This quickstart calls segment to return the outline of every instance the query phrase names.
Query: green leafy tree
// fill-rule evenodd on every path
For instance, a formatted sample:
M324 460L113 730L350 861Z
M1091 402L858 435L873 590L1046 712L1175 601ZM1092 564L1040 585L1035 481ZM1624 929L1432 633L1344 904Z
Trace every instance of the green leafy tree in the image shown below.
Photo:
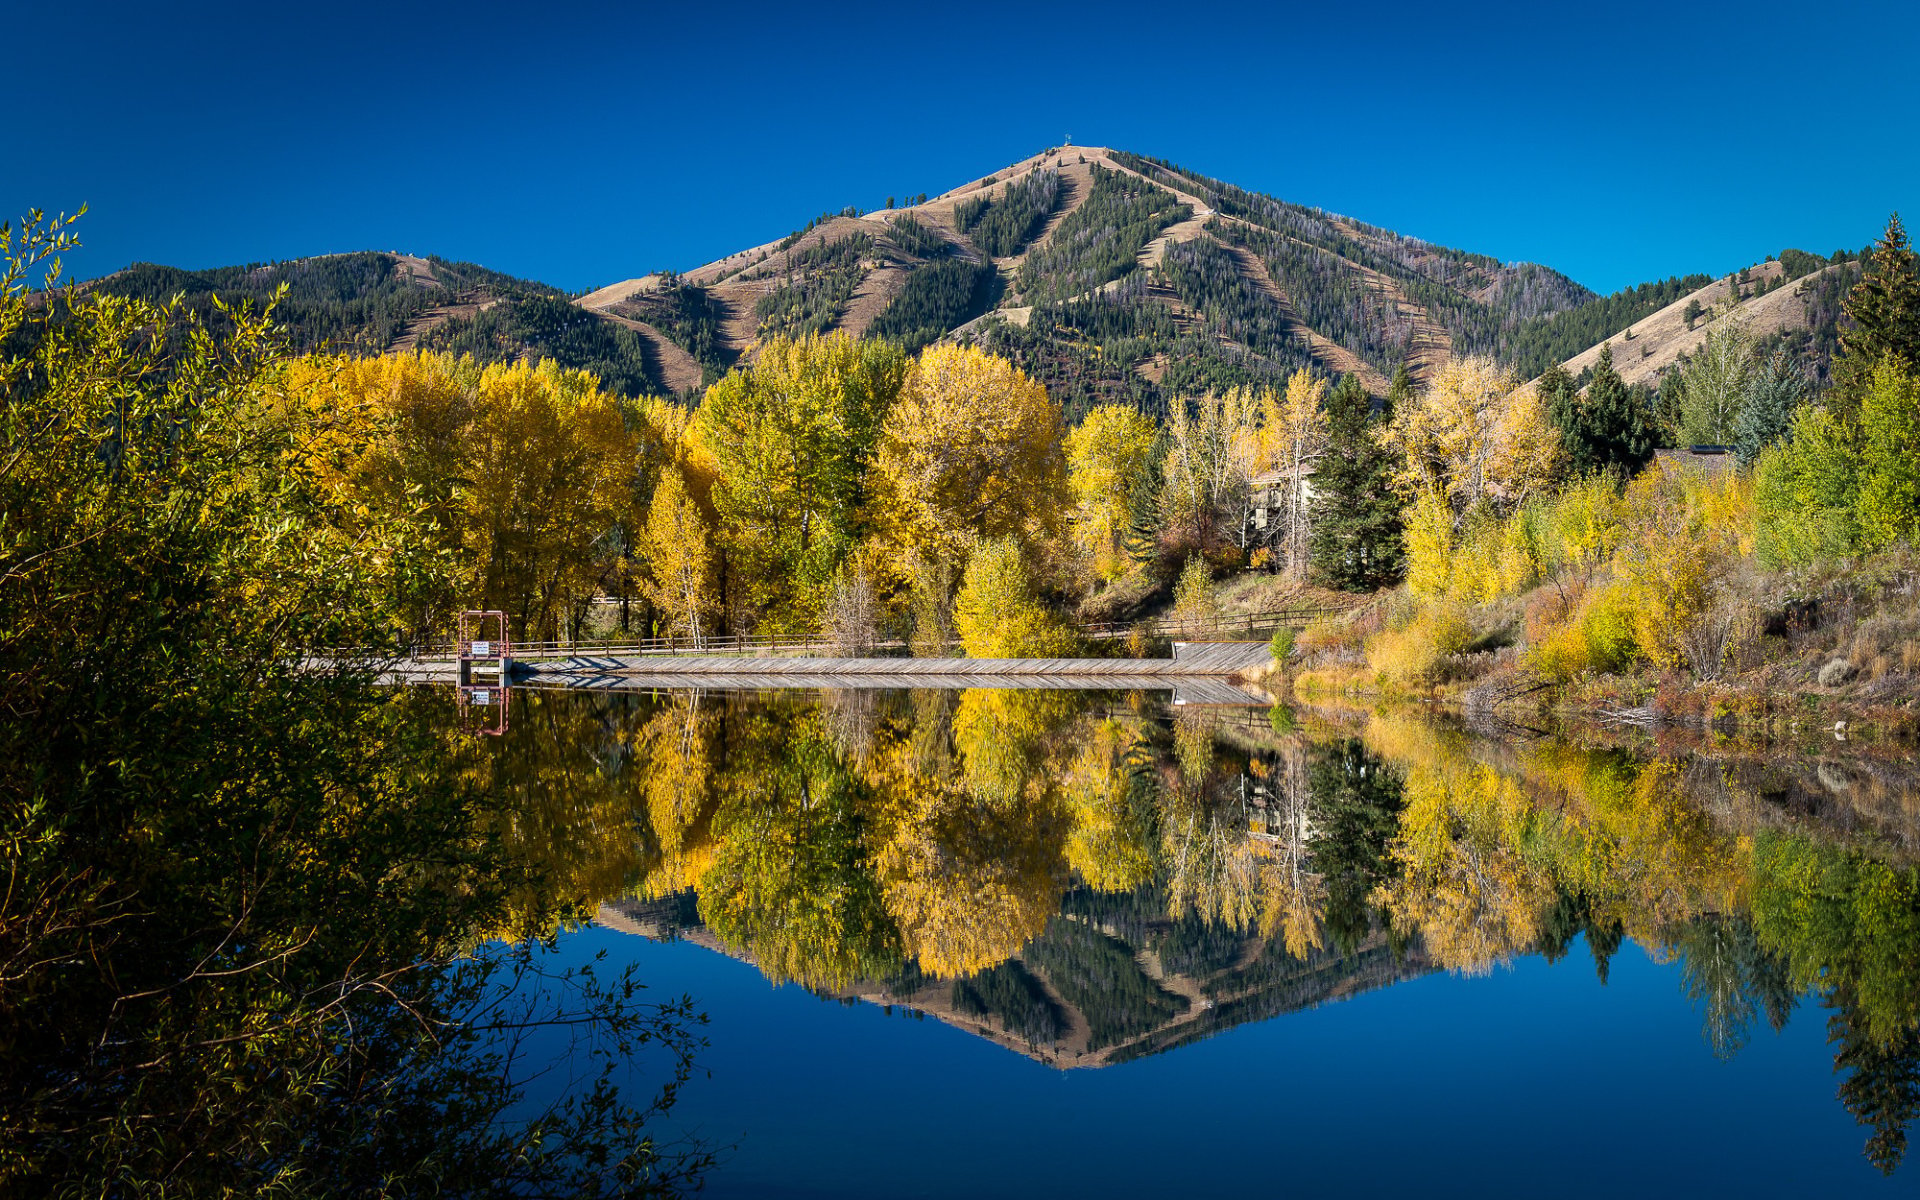
M1392 585L1404 570L1404 534L1400 512L1400 496L1390 484L1394 467L1391 452L1373 435L1378 424L1373 415L1371 398L1355 375L1344 376L1326 399L1329 445L1315 469L1311 553L1313 573L1330 586L1350 590L1365 590ZM1406 377L1403 365L1396 380L1396 389Z
M1873 371L1859 409L1862 446L1858 520L1863 546L1870 549L1920 534L1920 381L1907 372L1903 361L1890 356L1882 359Z
M1763 450L1756 461L1756 548L1762 561L1770 565L1803 565L1849 553L1858 542L1857 512L1861 451L1858 428L1822 406L1803 406L1792 419L1789 437Z
M760 609L764 620L782 630L813 630L838 565L862 534L869 466L880 430L905 381L909 361L897 347L835 335L794 340L776 338L764 347L752 367L733 372L709 389L696 415L694 429L699 446L712 461L715 481L712 495L730 576Z

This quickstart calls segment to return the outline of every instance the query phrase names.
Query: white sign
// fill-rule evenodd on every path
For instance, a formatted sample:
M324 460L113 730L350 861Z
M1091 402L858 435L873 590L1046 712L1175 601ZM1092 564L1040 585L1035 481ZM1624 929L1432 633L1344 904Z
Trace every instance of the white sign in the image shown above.
M477 706L491 706L491 691L488 689L477 689L472 694L472 703Z
M492 646L490 641L476 641L471 643L470 655L474 657L487 657L491 655Z

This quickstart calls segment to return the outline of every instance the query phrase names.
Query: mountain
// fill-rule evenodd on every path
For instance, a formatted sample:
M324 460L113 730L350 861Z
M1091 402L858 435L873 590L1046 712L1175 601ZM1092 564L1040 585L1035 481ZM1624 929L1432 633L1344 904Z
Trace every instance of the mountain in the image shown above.
M1530 378L1556 361L1584 362L1601 343L1633 327L1641 344L1615 361L1652 373L1697 341L1697 329L1678 329L1688 300L1726 285L1701 275L1650 283L1602 297L1540 264L1509 264L1242 189L1159 160L1101 147L1055 147L943 193L896 208L824 214L789 235L688 270L651 272L570 299L556 288L437 258L371 251L192 273L142 263L90 286L156 298L179 291L211 314L211 296L263 299L280 282L289 287L281 309L297 349L327 345L373 353L416 346L472 353L490 362L533 354L596 372L615 391L691 395L749 356L765 336L840 331L918 345L965 337L1016 360L1075 412L1108 400L1161 411L1169 396L1282 378L1301 366L1358 375L1378 395L1403 363L1417 384L1454 353L1491 353ZM1791 251L1753 271L1757 281L1808 276L1788 296L1769 290L1749 297L1761 332L1777 331L1823 363L1837 316L1836 269L1818 257Z
M835 329L900 338L912 346L944 336L968 336L1019 361L1073 408L1104 399L1126 399L1157 409L1169 392L1272 379L1307 364L1335 373L1356 371L1378 392L1403 360L1418 379L1457 350L1498 351L1529 323L1596 299L1591 292L1557 272L1532 264L1509 265L1241 189L1156 160L1103 147L1053 148L905 208L829 214L788 236L683 272L649 274L598 289L576 302L642 334L665 360L681 350L673 382L677 391L722 372L767 334Z

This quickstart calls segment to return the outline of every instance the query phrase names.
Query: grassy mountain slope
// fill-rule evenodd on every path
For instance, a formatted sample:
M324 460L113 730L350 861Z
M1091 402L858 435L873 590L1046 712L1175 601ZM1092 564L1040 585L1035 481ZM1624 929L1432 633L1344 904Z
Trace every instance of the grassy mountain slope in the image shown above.
M1659 375L1699 348L1709 331L1737 321L1757 340L1783 347L1798 358L1810 376L1825 378L1836 342L1840 299L1858 275L1858 262L1821 260L1789 251L1776 260L1698 284L1656 310L1563 360L1564 367L1577 377L1595 365L1604 346L1612 346L1614 366L1628 383L1656 384ZM1739 300L1733 300L1737 280Z

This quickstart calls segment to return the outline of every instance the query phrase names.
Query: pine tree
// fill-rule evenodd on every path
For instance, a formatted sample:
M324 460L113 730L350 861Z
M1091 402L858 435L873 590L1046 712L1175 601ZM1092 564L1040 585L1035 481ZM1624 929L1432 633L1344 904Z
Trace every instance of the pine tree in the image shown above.
M1784 351L1776 351L1750 379L1746 401L1736 422L1734 444L1741 466L1751 466L1765 447L1783 438L1790 428L1793 414L1805 396L1806 386L1802 373L1796 369Z
M1404 550L1399 498L1391 486L1393 454L1373 436L1377 421L1371 413L1372 401L1357 376L1347 375L1325 400L1329 445L1314 474L1315 508L1310 557L1315 576L1330 586L1351 590L1379 588L1396 582L1403 572ZM1404 365L1395 380L1392 395L1412 393Z
M1584 398L1574 391L1564 369L1552 368L1539 384L1555 424L1559 427L1571 469L1577 475L1611 470L1632 473L1647 464L1659 439L1657 422L1646 388L1629 388L1614 368L1610 344L1603 347Z
M1165 450L1164 436L1127 483L1127 530L1123 540L1123 548L1134 563L1144 565L1154 562L1159 555L1159 541L1164 519L1162 502Z
M1843 414L1853 413L1870 385L1873 369L1882 357L1893 354L1912 364L1920 361L1920 262L1911 247L1898 213L1891 215L1884 233L1867 260L1862 275L1842 304L1851 326L1840 335L1840 348L1834 362L1834 385L1827 403Z

